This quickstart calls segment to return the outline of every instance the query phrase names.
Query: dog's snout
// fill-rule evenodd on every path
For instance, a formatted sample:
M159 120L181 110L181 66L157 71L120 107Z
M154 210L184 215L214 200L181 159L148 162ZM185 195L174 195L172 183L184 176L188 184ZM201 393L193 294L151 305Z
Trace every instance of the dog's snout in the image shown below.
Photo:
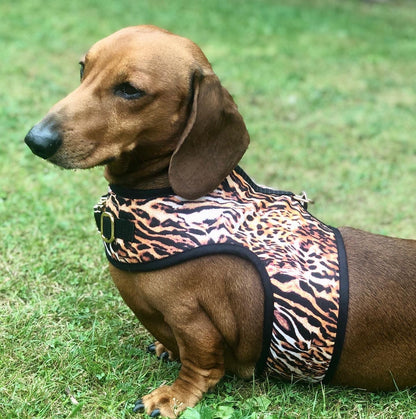
M44 159L47 159L54 155L61 145L62 143L62 137L58 129L51 124L45 124L41 122L34 126L28 133L25 138L25 142L29 147L34 154Z

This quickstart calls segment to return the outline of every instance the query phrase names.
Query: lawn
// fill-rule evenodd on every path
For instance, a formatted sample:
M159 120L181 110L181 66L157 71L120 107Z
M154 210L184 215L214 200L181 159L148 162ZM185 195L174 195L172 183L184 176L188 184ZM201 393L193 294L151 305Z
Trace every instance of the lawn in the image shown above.
M350 225L378 233L416 239L416 116L416 2L409 0L374 2L354 0L252 0L172 1L162 0L54 0L7 0L0 2L0 40L2 61L0 68L0 418L131 418L135 399L161 384L174 381L179 365L160 363L144 350L152 340L120 298L108 274L102 246L93 226L92 207L107 187L100 168L87 171L64 171L35 158L22 142L27 131L59 99L79 84L78 60L93 42L124 26L151 22L192 39L202 47L220 78L236 100L249 128L252 144L241 165L259 182L281 189L307 192L316 202L309 210L323 221L336 226ZM317 417L380 418L415 417L416 413L416 390L385 394L373 394L358 390L254 380L247 382L228 375L196 408L185 411L184 418L294 418Z

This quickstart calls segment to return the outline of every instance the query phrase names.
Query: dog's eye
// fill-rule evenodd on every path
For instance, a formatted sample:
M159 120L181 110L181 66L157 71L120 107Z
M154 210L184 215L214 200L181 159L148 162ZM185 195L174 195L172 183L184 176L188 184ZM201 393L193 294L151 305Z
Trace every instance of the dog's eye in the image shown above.
M137 99L145 95L144 91L135 87L131 84L127 82L125 82L115 87L114 92L116 95L128 100Z
M79 62L80 66L80 78L81 82L84 74L84 72L85 64L83 62Z

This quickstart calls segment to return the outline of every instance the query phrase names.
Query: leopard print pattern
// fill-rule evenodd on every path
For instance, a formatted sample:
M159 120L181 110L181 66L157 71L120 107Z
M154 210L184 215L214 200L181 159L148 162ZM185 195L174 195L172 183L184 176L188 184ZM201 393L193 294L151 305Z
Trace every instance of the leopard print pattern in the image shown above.
M117 218L129 219L135 225L135 240L129 243L117 238L110 244L105 243L106 256L117 266L127 270L152 270L152 263L163 260L169 265L169 261L179 254L192 256L192 251L200 248L219 253L223 247L226 253L231 247L243 255L250 253L263 265L267 278L262 280L270 281L269 294L264 297L272 299L271 310L273 317L265 342L269 342L269 348L263 348L267 371L284 379L318 382L323 380L332 358L336 336L339 305L339 267L337 247L333 229L320 222L305 210L293 194L264 188L257 185L238 167L210 194L194 201L186 200L170 192L158 197L131 198L117 194L110 188L105 204L105 211L110 212Z

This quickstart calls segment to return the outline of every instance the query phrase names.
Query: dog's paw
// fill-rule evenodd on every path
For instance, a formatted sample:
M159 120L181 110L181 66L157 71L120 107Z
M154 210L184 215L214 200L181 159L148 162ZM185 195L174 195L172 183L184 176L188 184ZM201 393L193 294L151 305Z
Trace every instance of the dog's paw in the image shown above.
M176 359L173 353L174 352L169 351L165 346L158 341L153 342L155 343L150 344L147 348L148 352L156 355L158 359L165 361L175 361Z
M145 409L145 406L142 399L138 399L140 400L137 400L133 409L133 412L136 413L143 413ZM156 417L160 416L160 411L159 409L155 409L150 415L150 417Z
M137 401L133 410L135 412L145 412L151 417L157 417L159 416L171 418L175 418L188 407L193 407L200 399L191 394L186 395L175 392L171 386L162 386Z
M142 399L138 399L140 400L137 400L133 409L133 412L136 413L143 413L145 409L145 406ZM159 409L155 409L155 410L151 412L150 417L152 417L152 418L160 416L160 411Z

